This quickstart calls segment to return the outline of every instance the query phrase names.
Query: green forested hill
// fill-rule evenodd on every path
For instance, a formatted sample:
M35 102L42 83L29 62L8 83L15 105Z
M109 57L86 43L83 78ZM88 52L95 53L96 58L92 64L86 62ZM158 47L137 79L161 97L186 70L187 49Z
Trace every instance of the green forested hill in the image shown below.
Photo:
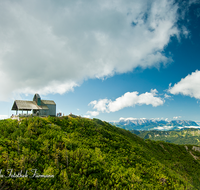
M200 152L196 151L192 145L185 146L172 144L161 141L144 140L128 131L118 128L100 120L66 116L61 118L54 117L42 118L37 117L19 120L0 120L0 189L60 189L123 189L200 189ZM33 178L34 172L32 169L37 169L37 174ZM11 177L9 171L11 171L6 169L13 169ZM21 170L23 175L16 176ZM22 176L27 172L27 176ZM51 176L48 178L43 176Z
M199 129L191 128L189 129L178 130L168 131L160 131L156 130L146 131L140 131L132 130L131 132L135 134L144 139L159 140L172 143L179 144L189 144L196 145L200 146L200 131Z

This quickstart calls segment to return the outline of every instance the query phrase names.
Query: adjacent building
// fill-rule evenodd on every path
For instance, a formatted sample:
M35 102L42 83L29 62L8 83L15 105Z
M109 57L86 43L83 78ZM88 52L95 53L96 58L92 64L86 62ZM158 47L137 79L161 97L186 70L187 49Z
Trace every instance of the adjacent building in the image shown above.
M56 105L54 101L52 100L42 100L39 94L35 94L33 98L33 101L19 100L15 100L13 105L11 109L16 111L16 115L18 115L19 111L21 111L22 115L28 115L28 112L31 111L34 116L56 116Z

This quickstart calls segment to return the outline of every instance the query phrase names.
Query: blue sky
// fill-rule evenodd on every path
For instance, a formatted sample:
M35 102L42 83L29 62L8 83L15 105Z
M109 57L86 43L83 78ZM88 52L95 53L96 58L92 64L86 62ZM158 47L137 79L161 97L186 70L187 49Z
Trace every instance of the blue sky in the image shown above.
M120 117L147 118L179 119L200 121L200 46L200 4L196 0L186 1L161 0L143 1L110 1L106 0L89 2L89 1L42 1L37 0L31 1L20 0L16 2L11 1L1 2L0 33L0 118L6 118L15 113L10 110L15 99L32 100L34 93L39 93L42 99L50 99L55 101L57 105L57 112L61 112L67 115L71 113L91 118L95 117L107 121L117 121Z

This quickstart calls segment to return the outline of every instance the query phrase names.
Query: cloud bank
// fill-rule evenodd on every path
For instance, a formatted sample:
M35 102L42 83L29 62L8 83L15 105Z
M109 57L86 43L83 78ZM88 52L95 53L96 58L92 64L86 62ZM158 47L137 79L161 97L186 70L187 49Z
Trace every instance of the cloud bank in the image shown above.
M1 120L9 118L8 115L0 115L0 120Z
M154 107L156 107L164 104L164 99L160 98L161 97L156 97L157 95L157 91L155 88L153 91L153 89L149 92L148 92L138 95L139 93L136 91L132 92L128 92L123 95L115 100L114 101L106 99L95 100L90 102L89 105L93 107L96 111L88 111L87 114L91 114L91 116L96 116L101 112L105 112L109 113L111 112L115 112L127 107L131 107L137 105L151 105Z
M138 0L125 0L112 1L104 0L84 1L80 0L68 1L58 1L22 0L16 1L9 0L0 2L0 10L1 14L0 21L0 87L1 91L0 96L0 100L4 100L16 94L24 93L29 94L33 94L36 92L43 94L54 93L58 93L62 94L78 86L85 80L95 78L101 78L113 76L116 73L125 73L139 66L143 68L157 66L161 63L165 64L171 61L163 52L164 47L168 44L171 36L179 36L181 31L176 24L179 18L177 13L178 5L172 0L154 0L150 1L146 0L142 1ZM114 110L119 108L113 105Z
M174 128L174 126L158 126L153 128L155 130L169 130Z
M170 87L168 91L172 94L176 95L179 94L180 94L196 98L196 99L200 99L200 71L196 70L197 71L193 72L185 77L186 78L183 78L177 83L172 87Z

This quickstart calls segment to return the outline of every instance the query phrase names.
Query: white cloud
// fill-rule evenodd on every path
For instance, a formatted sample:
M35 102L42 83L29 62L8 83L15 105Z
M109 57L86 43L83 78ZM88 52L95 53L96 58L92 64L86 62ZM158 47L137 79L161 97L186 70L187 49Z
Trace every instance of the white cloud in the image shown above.
M181 81L180 81L174 85L175 86L169 88L168 91L172 94L176 95L178 94L182 94L188 96L193 97L197 99L200 99L200 71L196 70L196 71L191 73L191 76L190 74L186 76L187 77L181 79Z
M150 1L146 0L142 1L138 0L123 0L113 1L103 0L85 1L81 0L67 1L58 1L22 0L16 1L8 0L0 2L0 10L1 14L0 21L0 90L1 88L0 100L4 100L20 93L29 94L33 94L36 92L43 94L54 93L58 93L62 94L78 86L85 80L92 78L99 78L112 76L116 73L125 73L139 66L143 68L157 66L161 63L165 64L173 61L163 54L164 47L168 44L171 36L178 35L182 30L178 28L176 24L179 18L177 13L178 5L172 0L154 0ZM112 105L113 110L116 105Z
M99 112L103 112L107 111L107 105L110 101L111 103L111 100L105 99L100 99L99 101L93 100L95 101L91 101L88 105L94 106L93 107L93 109L97 109Z
M182 32L184 36L185 34L185 37L188 37L189 33L188 29L184 26L182 26Z
M92 115L90 116L95 116L99 115L99 112L97 111L89 111L86 113Z
M83 117L90 118L92 116L88 115L84 115Z
M120 117L119 121L125 121L132 120L136 120L141 119L146 120L146 118L131 118L133 117L126 118Z
M157 96L157 91L155 88L153 91L153 89L149 92L148 92L138 95L138 92L136 91L132 92L128 92L123 95L120 97L119 97L114 101L106 99L100 99L99 101L95 100L89 103L93 108L97 110L97 112L107 112L107 113L111 112L115 112L120 110L126 107L131 107L137 105L144 105L142 104L151 105L155 107L162 105L163 105L164 101L165 100L159 97L155 97ZM89 113L90 111L86 112Z
M170 95L166 94L164 94L164 98L166 99L170 99L172 97Z
M152 129L159 130L169 130L175 127L173 126L157 126L159 127L155 127Z
M179 129L186 128L200 128L200 126L186 126L182 127L178 127Z
M150 93L148 92L138 95L138 93L137 91L133 92L128 92L126 93L122 96L118 98L114 101L109 101L108 106L107 112L114 112L122 109L126 107L130 107L136 105L136 104L140 105L144 104L149 105L151 104L154 107L156 107L163 104L164 102L161 98L157 97L155 97L157 92L157 91L155 88L153 91L152 89Z
M181 118L181 116L174 116L173 119L177 119Z
M9 118L8 115L0 115L0 120Z

